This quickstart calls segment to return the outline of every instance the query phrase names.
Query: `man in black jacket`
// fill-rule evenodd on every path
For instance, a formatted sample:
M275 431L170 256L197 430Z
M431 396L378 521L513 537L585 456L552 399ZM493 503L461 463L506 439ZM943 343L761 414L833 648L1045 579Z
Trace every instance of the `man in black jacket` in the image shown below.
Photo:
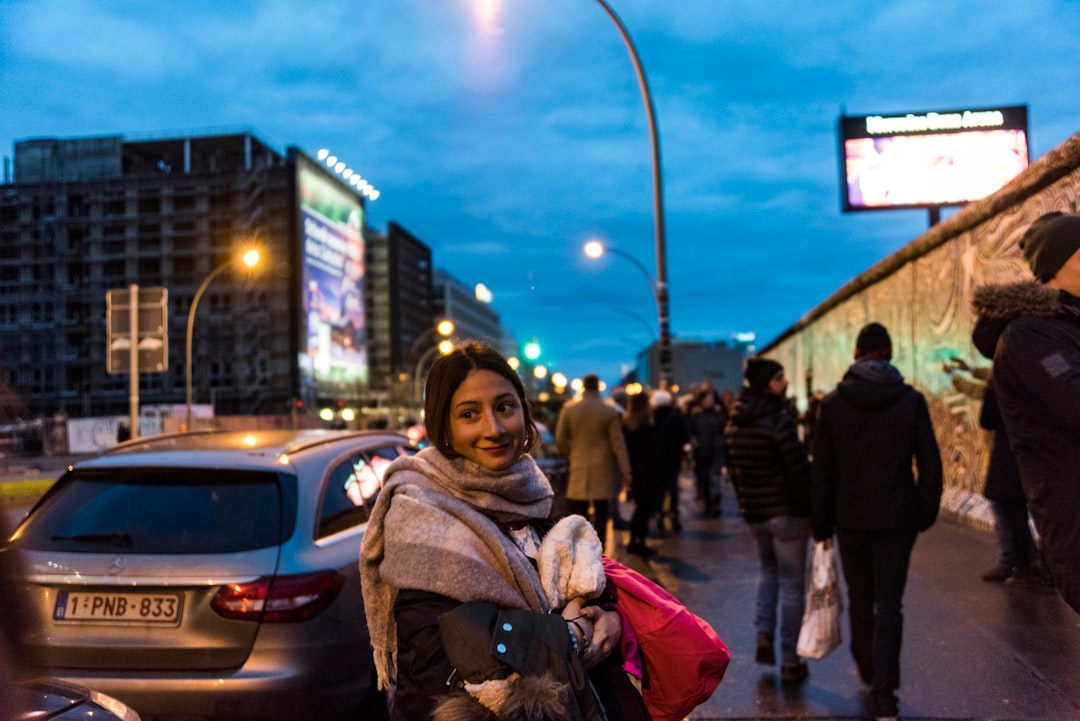
M924 396L906 383L891 362L891 339L883 325L871 322L858 333L855 360L836 389L823 400L815 432L812 496L813 535L816 541L828 541L835 533L848 590L852 653L863 682L871 688L871 703L877 719L896 718L902 626L902 600L911 552L918 532L928 529L936 519L942 491L942 462ZM919 475L913 474L913 459Z
M1064 600L1080 614L1080 216L1051 211L1033 222L1019 243L1037 281L976 288L972 301L978 319L972 338L979 351L994 358L994 382L1007 436L1014 452L1028 506L1040 536L1042 556Z

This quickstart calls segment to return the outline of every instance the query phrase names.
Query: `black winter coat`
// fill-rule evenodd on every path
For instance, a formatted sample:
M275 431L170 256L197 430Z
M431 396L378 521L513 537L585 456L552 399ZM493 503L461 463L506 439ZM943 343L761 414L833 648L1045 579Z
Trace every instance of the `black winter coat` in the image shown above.
M972 302L978 318L972 338L978 350L993 357L993 379L1008 438L1016 458L1027 503L1041 538L1041 551L1062 595L1072 608L1080 614L1080 298L1035 282L976 288Z
M677 475L681 466L684 455L684 446L691 441L685 417L680 410L672 406L659 406L653 410L653 424L655 428L657 451L656 459L658 471L664 476Z
M990 455L983 494L989 500L1012 502L1022 502L1026 500L1021 483L1019 469L1007 437L992 379L985 385L979 421L981 427L993 433Z
M728 454L729 474L735 488L744 520L749 523L760 523L779 516L810 516L810 467L805 448L799 439L795 421L786 410L781 397L744 387L736 401L725 432Z
M815 431L813 475L813 533L816 540L826 540L837 530L926 530L936 519L941 499L943 478L941 458L924 396L905 383L899 372L885 360L863 360L851 366L836 389L822 400ZM913 473L913 459L919 474Z
M631 488L636 502L648 507L659 506L666 488L657 466L657 447L656 430L652 423L642 423L639 427L631 431L624 424L622 429L628 452L632 474Z

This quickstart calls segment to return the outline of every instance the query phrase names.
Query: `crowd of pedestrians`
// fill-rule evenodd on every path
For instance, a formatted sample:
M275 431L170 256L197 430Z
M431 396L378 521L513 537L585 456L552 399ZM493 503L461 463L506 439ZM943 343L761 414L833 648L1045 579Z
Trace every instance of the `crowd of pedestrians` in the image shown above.
M753 617L756 662L775 666L778 634L780 678L791 685L807 678L810 670L798 654L797 641L805 607L806 563L811 540L837 550L846 586L853 661L876 719L898 717L904 592L911 553L919 534L935 523L943 490L942 462L925 396L906 382L892 361L892 340L886 327L873 321L860 330L853 350L854 360L834 390L814 392L801 416L788 397L783 365L766 357L749 358L737 398L723 397L706 381L678 400L665 390L652 391L649 402L632 395L620 408L622 437L633 473L631 496L636 503L627 551L647 557L653 553L646 542L651 518L658 534L680 530L678 478L680 467L693 472L695 498L705 519L720 517L722 479L729 479L758 552L759 580ZM1080 454L1080 240L1080 216L1053 212L1038 219L1025 233L1020 246L1036 281L975 288L973 307L977 317L972 343L993 365L978 370L955 358L944 366L957 390L980 401L980 425L989 436L984 492L993 514L1000 553L996 564L981 575L984 580L1032 588L1055 584L1068 605L1080 610Z

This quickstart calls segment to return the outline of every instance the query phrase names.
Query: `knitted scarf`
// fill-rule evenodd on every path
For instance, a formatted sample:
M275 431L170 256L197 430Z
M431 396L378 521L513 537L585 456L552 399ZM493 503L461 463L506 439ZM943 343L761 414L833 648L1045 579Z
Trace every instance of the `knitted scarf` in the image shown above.
M525 455L506 471L493 472L463 458L448 458L431 446L410 457L398 458L388 467L383 488L372 511L361 547L360 564L362 591L380 688L389 688L396 676L397 643L394 604L398 589L422 590L439 594L461 601L489 601L503 607L546 613L551 609L536 569L498 524L548 517L553 494L549 482L530 456Z

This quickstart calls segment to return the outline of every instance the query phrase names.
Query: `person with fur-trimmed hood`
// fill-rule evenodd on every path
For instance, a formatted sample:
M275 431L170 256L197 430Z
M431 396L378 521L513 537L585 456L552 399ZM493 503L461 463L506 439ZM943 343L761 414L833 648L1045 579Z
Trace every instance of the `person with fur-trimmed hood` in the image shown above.
M982 354L993 357L994 383L1008 439L1015 454L1030 512L1039 533L1044 560L1064 600L1080 614L1080 216L1055 211L1045 214L1033 222L1020 241L1022 252L1036 280L977 287L973 296L973 309L978 317L972 340Z

